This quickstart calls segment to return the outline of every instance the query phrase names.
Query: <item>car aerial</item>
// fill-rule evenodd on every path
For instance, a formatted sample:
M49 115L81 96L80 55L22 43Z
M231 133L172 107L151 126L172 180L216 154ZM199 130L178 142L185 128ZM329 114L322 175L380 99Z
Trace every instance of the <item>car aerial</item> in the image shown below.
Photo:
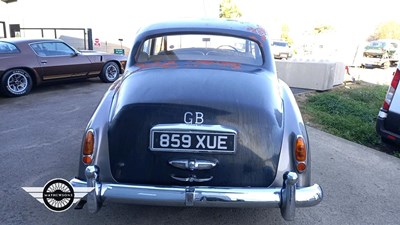
M86 197L89 212L97 212L104 202L117 202L166 206L211 207L279 207L284 219L293 221L296 207L316 206L322 199L323 193L320 185L311 183L311 161L310 146L305 125L291 90L284 82L278 79L267 33L262 27L252 23L229 20L213 20L202 19L161 22L149 25L140 29L136 36L124 75L112 84L102 99L88 124L83 137L78 173L69 182L75 187L95 187ZM83 206L82 200L77 206Z
M271 44L272 48L272 52L274 56L275 59L287 59L291 57L292 57L292 51L288 43L289 42L287 42L283 40L273 40Z
M0 91L4 96L14 97L28 94L34 86L53 81L82 78L87 78L99 76L103 82L114 82L123 71L127 60L127 56L110 54L100 52L90 51L81 52L75 49L60 39L36 39L16 38L0 39Z
M394 73L393 78L386 95L383 105L380 110L378 116L376 126L376 131L380 136L383 142L391 142L395 143L400 144L400 93L399 89L400 71L400 63Z

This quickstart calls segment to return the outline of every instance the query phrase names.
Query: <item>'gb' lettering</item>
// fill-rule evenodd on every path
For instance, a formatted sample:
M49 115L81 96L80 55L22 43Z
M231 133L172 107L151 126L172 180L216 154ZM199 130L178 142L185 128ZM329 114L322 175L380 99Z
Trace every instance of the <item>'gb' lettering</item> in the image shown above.
M194 112L196 113L189 112L185 112L184 117L184 122L187 124L203 124L204 122L204 114L201 112Z
M199 112L196 112L196 119L195 123L198 124L202 124L204 121L203 117L203 113Z

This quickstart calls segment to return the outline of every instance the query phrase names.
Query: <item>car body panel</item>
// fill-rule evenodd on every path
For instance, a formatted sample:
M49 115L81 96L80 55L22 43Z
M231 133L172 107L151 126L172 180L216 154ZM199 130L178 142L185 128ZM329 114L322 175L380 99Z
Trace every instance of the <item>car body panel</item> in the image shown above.
M126 78L120 88L118 94L114 100L117 106L112 114L109 127L109 142L111 154L110 159L114 177L118 182L133 183L144 183L166 185L177 185L182 183L171 179L171 174L178 174L183 177L188 176L191 171L183 171L172 167L164 163L175 158L192 159L206 159L212 161L218 161L221 166L215 168L213 172L207 171L196 175L200 177L208 177L212 176L216 178L206 184L220 186L269 186L275 177L281 142L275 141L282 139L283 129L282 108L282 100L274 93L278 92L276 80L273 73L267 76L262 76L263 71L241 71L198 69L181 69L178 62L177 69L148 69L139 71ZM236 152L231 154L211 153L202 153L194 154L185 152L176 157L167 152L151 152L148 147L150 138L148 133L152 127L161 124L182 124L195 123L195 113L201 114L201 125L220 125L238 131ZM251 89L242 89L242 85L254 87ZM138 175L129 171L144 171ZM135 159L136 155L140 155L141 160ZM185 114L191 116L185 119ZM120 168L116 165L125 165ZM184 78L190 75L190 79ZM148 83L152 84L149 89Z
M41 64L42 78L44 81L54 79L66 78L71 77L81 77L86 76L90 74L99 74L101 70L99 69L96 71L91 68L91 63L87 57L83 56L84 57L66 56L48 57L44 57L38 56L38 60Z
M400 88L399 85L394 93L389 109L387 112L387 117L385 120L384 125L385 129L389 131L399 135L400 137ZM397 69L398 73L400 72L400 65Z
M398 87L393 97L392 102L392 103L389 108L389 111L396 114L400 114L400 92Z
M113 84L105 94L89 122L82 142L85 149L87 134L93 134L93 151L87 155L82 151L81 157L90 157L89 164L80 160L78 175L70 181L75 186L90 186L96 189L87 196L89 212L97 212L104 201L110 201L140 204L180 206L243 207L280 207L284 219L293 220L295 207L316 206L322 199L322 191L319 185L311 185L311 155L307 132L295 99L288 85L277 78L275 66L266 32L258 25L236 21L222 20L194 20L159 23L141 29L137 34L124 75ZM178 51L179 47L168 44L169 37L179 34L203 34L208 37L200 39L206 43L206 49L213 48L213 36L210 40L208 35L239 38L258 44L245 50L259 49L261 54L252 57L262 57L261 63L251 64L234 60L235 56L240 58L242 53L227 49L221 51L227 54L220 58L201 54L188 59L165 57L164 53ZM148 56L154 53L154 49L146 53L145 60L141 61L144 47L148 40L161 49L154 61L148 60ZM301 162L295 157L296 142L300 139L307 153ZM304 171L298 171L297 163L302 163L308 168ZM155 40L163 36L161 44L157 45ZM205 50L192 48L192 53Z
M392 86L389 87L388 94L391 90L395 92L394 93L386 95L386 98L392 96L391 100L391 104L390 104L388 109L382 107L378 115L376 126L376 130L378 134L382 137L384 141L389 140L393 141L400 144L400 89L400 85L397 85L397 87L394 91ZM393 80L399 79L400 75L400 66L399 64L394 74Z

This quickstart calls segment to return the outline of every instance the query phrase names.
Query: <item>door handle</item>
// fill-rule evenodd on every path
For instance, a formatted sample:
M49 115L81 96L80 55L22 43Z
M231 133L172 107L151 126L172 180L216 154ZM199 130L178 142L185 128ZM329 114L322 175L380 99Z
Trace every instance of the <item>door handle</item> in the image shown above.
M46 64L47 62L47 60L42 60L41 62L42 64Z

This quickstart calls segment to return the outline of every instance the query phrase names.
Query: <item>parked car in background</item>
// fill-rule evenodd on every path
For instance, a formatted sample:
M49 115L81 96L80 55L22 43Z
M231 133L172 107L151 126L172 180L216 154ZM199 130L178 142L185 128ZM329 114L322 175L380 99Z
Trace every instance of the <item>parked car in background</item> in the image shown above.
M10 38L10 39L0 39L0 91L3 95L11 97L21 96L29 93L33 87L51 81L94 77L99 76L103 82L114 82L124 70L127 58L126 56L109 54L98 52L81 52L75 49L61 40L57 39L34 39Z
M395 65L398 63L400 54L400 40L386 39L379 39L381 40L370 41L365 48L363 53L364 59L362 64L366 67L378 67L387 68Z
M254 24L230 20L185 20L159 23L142 28L137 34L124 75L114 83L106 93L87 126L82 143L78 174L69 182L76 187L94 187L94 191L87 195L88 211L97 212L104 202L118 202L167 206L208 207L279 207L285 220L294 220L295 208L317 205L324 196L319 184L311 184L311 156L308 135L295 99L289 87L277 77L274 60L270 50L270 42L264 29Z
M282 40L274 40L271 42L272 50L273 54L275 59L287 59L291 57L292 57L292 50L287 42Z
M393 77L391 84L388 90L382 107L379 112L377 120L376 129L377 133L381 136L383 142L391 141L396 143L400 145L400 90L399 86L400 74L400 65L398 65Z

